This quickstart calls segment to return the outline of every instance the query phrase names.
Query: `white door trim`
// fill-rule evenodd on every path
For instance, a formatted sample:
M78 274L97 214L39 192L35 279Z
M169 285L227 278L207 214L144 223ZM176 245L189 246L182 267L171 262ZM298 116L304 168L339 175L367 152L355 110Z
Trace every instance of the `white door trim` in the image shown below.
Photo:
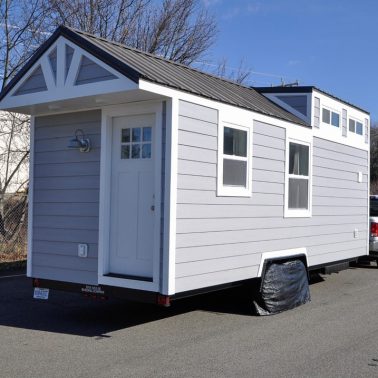
M162 153L161 149L162 143L162 101L133 104L125 104L102 108L101 133L100 183L99 214L99 234L98 257L98 283L105 285L158 292L160 288L160 257L161 201L161 163ZM155 157L154 161L155 187L155 213L156 219L154 233L153 264L153 281L151 282L111 277L107 277L108 267L110 211L111 169L112 131L112 118L121 116L141 115L155 113Z

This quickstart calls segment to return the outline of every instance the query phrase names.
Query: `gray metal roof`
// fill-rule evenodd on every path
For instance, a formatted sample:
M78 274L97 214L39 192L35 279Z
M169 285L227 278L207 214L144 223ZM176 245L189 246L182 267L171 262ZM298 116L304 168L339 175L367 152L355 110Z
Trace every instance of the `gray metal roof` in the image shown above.
M31 66L53 43L61 35L65 37L136 82L141 79L190 93L221 102L250 110L280 119L304 126L308 126L304 121L272 102L253 88L244 86L228 80L214 76L196 69L138 50L64 26L60 26L54 33L36 52L25 66L7 86L0 95L0 100L26 72Z

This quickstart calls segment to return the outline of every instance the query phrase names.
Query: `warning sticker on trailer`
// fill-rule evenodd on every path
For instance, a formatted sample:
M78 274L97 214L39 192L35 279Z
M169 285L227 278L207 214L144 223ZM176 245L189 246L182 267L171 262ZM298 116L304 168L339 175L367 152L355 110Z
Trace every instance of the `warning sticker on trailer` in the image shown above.
M81 288L81 290L83 293L90 294L99 294L103 295L104 294L104 290L99 286L89 285L84 286L86 287Z
M49 296L49 289L43 288L34 288L34 293L33 298L35 299L48 300Z

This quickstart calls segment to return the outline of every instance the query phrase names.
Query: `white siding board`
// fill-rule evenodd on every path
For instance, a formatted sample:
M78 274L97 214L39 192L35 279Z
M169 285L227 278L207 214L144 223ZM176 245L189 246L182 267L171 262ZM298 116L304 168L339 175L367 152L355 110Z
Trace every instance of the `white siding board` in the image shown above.
M200 275L196 275L179 278L176 279L176 292L181 292L200 288L210 286L247 279L251 277L257 276L259 266L252 266L250 267L244 267L236 269L230 269L223 271L209 273Z
M178 148L178 157L179 159L195 161L199 162L203 162L216 164L217 162L217 153L215 150L211 150L202 148L193 147L189 146L179 145Z
M279 138L285 140L285 136L286 134L285 129L269 124L256 121L254 123L254 134L260 134L272 137L273 138ZM293 125L293 127L299 127L294 125Z
M180 144L188 146L192 146L197 147L204 148L212 150L217 150L217 138L215 137L202 134L192 133L185 131L179 130L178 132Z
M188 102L184 101L180 101L179 106L179 116L185 116L189 118L194 118L203 121L212 123L217 124L218 120L218 114L217 110L209 108Z
M271 229L273 233L276 229L288 227L294 228L299 227L306 227L310 228L314 226L329 225L329 226L342 224L347 225L352 225L366 222L366 215L358 215L346 220L344 216L318 216L315 218L282 218L272 217L262 218L241 218L237 219L233 218L217 218L209 220L207 219L197 219L194 223L192 219L177 219L177 233L182 234L204 232L239 230Z
M255 266L259 264L261 256L249 255L242 255L238 256L229 256L224 258L220 257L215 258L210 260L195 261L184 263L178 263L176 266L176 276L177 278L189 276L192 276L194 271L198 275L227 270L232 269L242 268L248 266Z
M178 171L182 174L191 175L195 175L211 177L216 177L216 172L217 166L215 165L217 164L192 161L178 159Z
M216 137L217 135L217 124L204 121L196 119L193 123L193 119L185 117L180 117L179 128L179 130L188 131L211 136Z
M351 164L346 162L333 160L326 157L326 153L324 156L316 156L313 161L314 167L319 167L328 168L341 171L350 172L355 172L358 170L362 172L363 174L367 174L368 172L368 168L367 164L365 165Z
M254 229L229 231L203 232L187 234L177 234L177 238L176 243L178 248L194 247L199 246L224 244L253 242L255 240L269 240L273 238L277 239L300 238L306 238L315 234L319 236L336 234L348 232L353 233L355 227L361 231L366 231L366 221L365 223L346 225L335 225L331 226L327 225L323 225L307 227L294 227L275 229Z
M178 176L177 185L178 189L184 189L207 190L211 190L215 191L216 189L216 178L212 177L207 177L188 175L178 174Z
M180 117L180 123L185 121L185 133L179 133L178 189L176 251L176 288L178 292L226 282L254 277L257 273L257 269L262 253L277 250L306 247L311 256L326 256L325 261L334 261L344 249L360 255L365 254L367 245L367 154L363 151L316 138L313 142L313 216L309 218L284 218L285 140L285 129L254 121L253 146L252 196L248 198L216 197L216 182L209 168L216 164L216 154L211 139L198 139L200 120L207 122L211 117L207 108L196 109L192 115L186 106L186 117ZM357 183L357 172L364 172L364 183ZM354 228L360 229L358 238L354 237ZM192 161L183 163L182 159ZM188 141L192 144L185 148Z

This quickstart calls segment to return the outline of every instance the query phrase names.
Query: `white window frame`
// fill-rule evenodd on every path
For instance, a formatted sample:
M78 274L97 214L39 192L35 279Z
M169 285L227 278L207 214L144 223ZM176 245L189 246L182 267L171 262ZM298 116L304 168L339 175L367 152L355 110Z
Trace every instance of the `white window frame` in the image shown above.
M357 136L359 137L363 137L364 135L364 122L356 118L352 117L348 117L348 132L352 133ZM349 128L349 121L351 120L355 122L355 131L351 131ZM358 134L357 131L357 123L360 123L362 126L362 134Z
M322 106L321 109L321 122L328 125L332 126L338 129L341 129L341 122L342 116L339 111L337 111L326 106ZM324 109L329 111L330 113L330 122L328 123L324 121L323 120L323 111ZM339 125L337 126L333 125L332 122L332 113L338 114L339 118Z
M312 154L313 156L312 142L297 139L288 137L286 139L285 169L285 198L284 217L290 217L305 218L312 217ZM289 174L289 165L290 147L290 143L300 144L309 147L309 167L308 176L301 176ZM289 203L289 178L297 178L299 177L303 179L306 178L308 179L308 209L290 209L288 205Z
M250 126L243 126L223 121L218 129L218 147L217 192L217 196L247 197L251 197L252 193L252 131ZM242 157L224 154L224 128L226 127L244 131L247 133L247 157ZM246 170L246 187L232 186L223 185L223 159L225 158L231 160L242 161L246 161L247 165Z

